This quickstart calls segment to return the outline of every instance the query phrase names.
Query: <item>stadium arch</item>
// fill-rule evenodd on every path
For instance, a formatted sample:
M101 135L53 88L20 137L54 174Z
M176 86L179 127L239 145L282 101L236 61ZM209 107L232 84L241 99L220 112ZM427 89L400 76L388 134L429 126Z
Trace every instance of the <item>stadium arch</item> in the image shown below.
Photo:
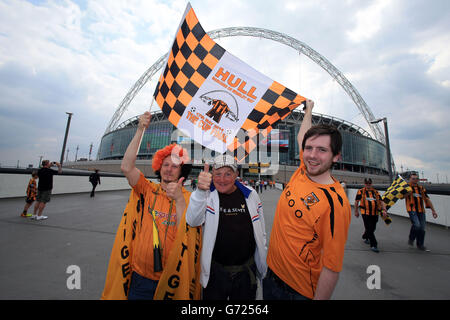
M290 47L305 55L326 71L344 90L350 97L364 117L376 140L385 145L385 137L379 124L370 123L376 119L369 107L357 90L350 82L330 61L306 44L294 38L282 33L268 29L252 27L230 27L209 31L208 35L213 39L238 36L248 36L269 39L281 43ZM112 117L105 131L104 135L114 130L117 126L123 114L127 109L132 100L142 88L163 66L169 53L167 53L162 56L140 77L121 102Z

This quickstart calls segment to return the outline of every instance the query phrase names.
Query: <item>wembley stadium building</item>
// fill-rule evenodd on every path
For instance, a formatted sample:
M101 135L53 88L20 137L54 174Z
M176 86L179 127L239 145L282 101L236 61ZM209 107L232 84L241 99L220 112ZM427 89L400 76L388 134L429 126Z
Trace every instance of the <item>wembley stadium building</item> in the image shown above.
M386 150L384 145L378 141L371 138L370 134L360 127L344 120L321 114L313 113L312 125L321 124L329 124L338 128L343 138L342 157L341 161L335 164L333 174L342 179L360 181L357 177L361 177L365 175L377 176L380 183L382 178L387 179L388 175L386 160ZM268 158L279 163L276 171L263 169L271 165L262 161L258 163L252 161L252 157L247 157L241 166L241 177L246 178L256 177L260 174L281 182L287 180L299 164L299 152L296 138L303 118L304 112L294 110L288 117L276 124L266 140L254 152L259 153L260 148L268 152ZM194 150L202 149L202 154L215 155L210 149L205 152L205 148L179 132L169 121L162 112L153 112L150 125L145 132L140 147L137 158L139 160L151 160L154 153L158 150L174 142L179 144L191 152L191 159L195 159L193 174L199 171L202 167ZM105 134L102 138L97 159L101 161L110 160L121 160L129 144L136 133L138 122L138 115L119 124L116 129ZM271 158L270 152L277 149L278 153L277 158ZM152 161L144 161L149 167Z
M212 39L237 36L255 37L269 39L290 47L309 58L327 72L342 88L352 100L367 122L372 135L360 127L347 121L323 114L313 113L313 124L330 124L338 128L343 137L342 159L333 167L333 174L337 179L352 183L361 183L365 177L371 177L374 183L389 183L389 177L386 154L386 138L375 117L359 93L345 76L323 56L304 43L287 35L271 30L249 27L230 27L207 32ZM253 150L240 167L240 176L244 178L260 177L264 176L279 182L286 182L299 165L299 152L296 138L304 113L297 108L283 120L274 125L273 129L268 137L258 142L258 148ZM138 115L120 123L121 118L130 103L143 86L165 65L167 53L159 58L137 81L121 102L108 125L100 143L96 161L85 164L87 168L97 167L106 171L120 171L120 162L137 129ZM146 176L152 176L151 163L152 155L159 149L173 142L177 143L190 150L194 165L192 175L196 176L202 167L201 160L214 156L214 152L196 143L189 137L179 133L162 112L154 112L150 124L143 137L136 164ZM264 160L261 156L264 152L267 156ZM392 161L391 168L396 168Z

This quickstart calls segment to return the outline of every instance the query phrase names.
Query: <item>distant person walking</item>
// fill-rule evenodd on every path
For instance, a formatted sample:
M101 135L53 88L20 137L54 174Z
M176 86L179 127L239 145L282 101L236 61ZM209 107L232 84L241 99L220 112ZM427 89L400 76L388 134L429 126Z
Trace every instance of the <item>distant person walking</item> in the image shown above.
M38 176L37 171L33 171L32 173L32 177L29 181L26 192L26 203L23 211L21 215L21 217L30 217L33 215L27 212L30 207L35 200L36 200L37 188L37 182Z
M90 196L90 197L94 197L95 195L95 189L97 185L97 184L101 184L99 170L97 169L94 170L96 171L89 176L89 181L91 182L92 186L92 190Z
M408 243L411 247L414 243L416 239L416 245L419 250L426 251L431 251L424 246L425 232L426 221L425 208L431 208L433 217L435 220L438 216L430 199L424 187L418 184L419 178L417 174L414 173L410 175L409 184L412 189L410 193L405 196L406 209L410 217L412 225L410 231Z
M34 207L34 213L32 219L40 220L44 220L49 217L42 215L42 213L46 205L50 200L51 194L53 187L53 176L62 173L62 168L60 162L51 162L48 160L43 160L42 163L42 168L38 170L38 176L39 180L38 187L38 191L36 199L36 203ZM55 165L58 167L58 171L49 168L53 165Z
M376 239L375 234L376 225L378 221L378 213L380 210L385 218L386 214L386 208L385 203L381 200L381 196L379 195L378 191L373 188L372 184L372 180L369 178L365 178L365 187L358 190L355 199L355 217L359 217L361 211L362 218L364 223L365 231L362 237L366 244L370 244L371 251L378 253L378 243Z

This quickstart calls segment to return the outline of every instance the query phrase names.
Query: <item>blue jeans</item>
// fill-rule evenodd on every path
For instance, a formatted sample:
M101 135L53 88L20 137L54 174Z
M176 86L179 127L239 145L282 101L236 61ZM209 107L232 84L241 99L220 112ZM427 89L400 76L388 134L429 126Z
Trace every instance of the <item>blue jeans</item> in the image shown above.
M263 281L263 299L266 300L310 300L310 299L302 295L291 288L279 278L273 272L269 267L267 273L267 274Z
M256 297L257 283L251 279L256 279L256 264L253 262L248 269L245 267L243 271L237 272L231 272L225 269L225 267L211 260L210 275L207 286L203 290L203 300L255 300ZM251 271L254 275L249 275Z
M129 289L128 300L153 300L154 296L158 283L158 281L146 278L142 276L135 272L133 272L131 278L130 288Z
M410 230L409 239L411 241L417 240L417 247L422 247L424 244L425 230L426 222L426 218L425 213L422 213L414 211L409 211L408 214L409 214L412 225Z

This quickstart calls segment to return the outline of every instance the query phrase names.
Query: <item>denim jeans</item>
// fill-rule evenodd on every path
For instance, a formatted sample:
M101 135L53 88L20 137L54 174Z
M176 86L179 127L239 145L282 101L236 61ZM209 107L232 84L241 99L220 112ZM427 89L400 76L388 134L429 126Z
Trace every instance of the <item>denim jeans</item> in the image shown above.
M426 219L425 213L422 213L414 211L409 211L408 214L409 214L412 225L410 230L409 239L411 241L417 240L417 247L422 247L424 244L425 233Z
M310 299L302 295L291 288L274 274L273 271L268 268L267 274L263 281L263 299L266 300L310 300Z
M257 284L252 282L252 278L255 279L256 273L256 264L253 262L248 269L240 272L229 272L221 265L213 261L211 263L210 275L207 286L203 290L203 300L255 300L256 296ZM254 274L250 276L249 271Z
M135 272L133 272L131 278L130 288L129 289L128 300L153 300L154 295L158 284L158 281L146 278L142 276Z

